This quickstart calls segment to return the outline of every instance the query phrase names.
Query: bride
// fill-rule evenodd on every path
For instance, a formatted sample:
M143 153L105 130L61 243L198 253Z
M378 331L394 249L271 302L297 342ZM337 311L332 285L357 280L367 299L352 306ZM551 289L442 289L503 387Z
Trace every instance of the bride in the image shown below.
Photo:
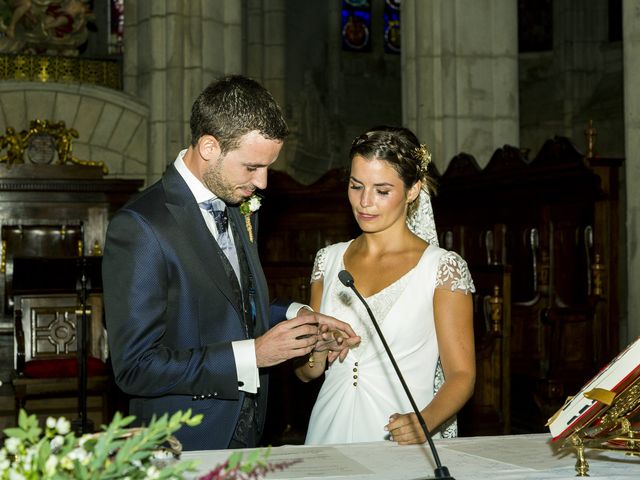
M475 378L474 341L472 319L472 295L474 286L465 261L456 253L439 248L429 195L434 183L426 170L431 156L410 130L396 127L377 127L355 138L350 151L351 165L348 198L362 234L353 240L328 246L317 253L311 280L311 307L349 323L362 339L359 346L351 349L343 361L335 362L337 354L327 351L316 351L295 368L297 376L306 383L324 374L324 381L312 412L305 444L316 444L363 442L390 439L400 444L423 443L426 439L390 361L364 307L352 291L338 281L338 273L344 268L352 274L355 286L370 306L430 432L455 434L455 415L472 395Z

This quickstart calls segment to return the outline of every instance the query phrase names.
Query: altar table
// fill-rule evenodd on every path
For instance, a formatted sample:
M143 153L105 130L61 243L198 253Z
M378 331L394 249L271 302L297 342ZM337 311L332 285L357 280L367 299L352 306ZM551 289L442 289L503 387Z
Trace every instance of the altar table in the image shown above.
M576 479L575 469L576 457L573 451L557 452L557 444L552 442L549 434L529 434L523 435L472 437L434 440L442 463L456 480L496 479L513 480ZM410 480L433 478L435 465L427 445L398 446L390 441L342 445L320 446L290 446L274 447L269 457L270 462L302 459L302 461L278 472L269 473L265 479L342 480ZM586 450L589 466L590 479L640 479L640 458L612 452L603 452ZM198 468L200 476L226 460L231 450L183 452L181 460L196 459L200 461Z

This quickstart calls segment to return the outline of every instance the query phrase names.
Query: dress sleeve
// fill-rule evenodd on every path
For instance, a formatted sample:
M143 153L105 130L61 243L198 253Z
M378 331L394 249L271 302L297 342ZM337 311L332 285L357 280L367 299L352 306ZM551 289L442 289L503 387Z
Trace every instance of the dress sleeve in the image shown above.
M319 250L316 255L313 269L311 277L310 282L311 283L318 281L322 281L324 277L325 266L327 251L326 247Z
M453 292L459 290L466 294L475 292L475 287L469 270L466 262L461 256L452 251L448 251L441 256L436 277L436 288L443 289L447 289Z

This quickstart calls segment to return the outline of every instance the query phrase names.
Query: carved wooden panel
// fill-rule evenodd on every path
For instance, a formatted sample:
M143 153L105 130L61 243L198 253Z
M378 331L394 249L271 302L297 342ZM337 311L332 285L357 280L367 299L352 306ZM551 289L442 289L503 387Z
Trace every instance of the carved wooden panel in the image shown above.
M511 270L509 266L497 265L469 266L476 289L474 296L474 328L476 359L476 382L474 394L458 416L459 431L461 435L497 435L510 433L510 349L511 327Z
M24 361L63 358L75 358L77 353L77 330L82 312L77 295L32 295L16 297L16 306L20 311L21 324L24 335ZM87 316L90 327L89 336L89 355L103 360L107 358L106 335L103 324L102 307L102 295L89 295L87 299Z
M518 149L507 146L496 151L485 169L481 170L473 158L467 155L456 157L440 180L440 193L434 200L434 210L443 245L464 255L470 265L510 265L512 270L512 325L511 348L512 403L515 428L525 431L544 431L545 420L576 390L618 351L618 297L617 286L620 233L617 190L619 159L585 159L566 138L558 137L546 142L532 162L523 157Z

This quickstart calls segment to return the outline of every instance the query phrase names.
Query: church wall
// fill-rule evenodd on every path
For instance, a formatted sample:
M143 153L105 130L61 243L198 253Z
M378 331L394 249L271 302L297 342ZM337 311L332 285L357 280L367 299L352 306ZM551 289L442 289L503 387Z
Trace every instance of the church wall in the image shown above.
M286 0L286 100L285 109L292 133L284 162L278 162L274 168L285 170L301 183L311 183L330 169L348 165L348 150L353 139L367 129L379 124L400 125L402 120L400 54L384 53L383 38L383 0L372 0L371 52L354 52L342 50L341 44L340 1L300 2L296 0Z
M123 178L143 178L147 175L148 143L147 139L148 121L148 108L136 99L121 92L97 86L68 84L2 81L0 85L0 131L5 132L7 127L12 127L17 131L29 128L30 121L37 120L64 121L67 128L75 128L79 136L73 143L73 155L81 160L102 161L109 168L109 176Z
M519 59L520 125L520 147L530 149L533 157L545 140L558 134L571 138L581 152L586 148L584 131L591 119L597 131L596 154L607 157L624 157L623 80L622 41L609 41L609 16L607 0L597 0L588 3L571 0L553 1L552 49L544 51L521 53Z

